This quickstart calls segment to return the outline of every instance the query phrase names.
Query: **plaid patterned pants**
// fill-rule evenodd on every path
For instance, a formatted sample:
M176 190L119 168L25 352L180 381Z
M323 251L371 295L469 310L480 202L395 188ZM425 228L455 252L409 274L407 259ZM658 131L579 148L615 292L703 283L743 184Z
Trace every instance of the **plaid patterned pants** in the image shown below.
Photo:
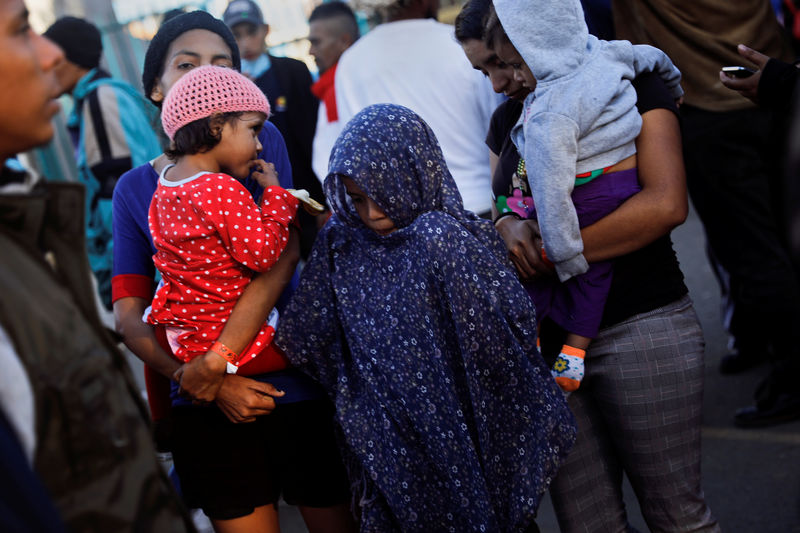
M645 519L652 532L708 532L721 530L705 502L700 480L701 425L704 364L704 340L691 300L686 296L671 304L639 315L601 331L586 354L586 373L580 388L569 397L569 404L578 422L578 436L575 446L550 487L552 499L562 533L612 533L630 531L622 497L622 473L626 473L635 491Z

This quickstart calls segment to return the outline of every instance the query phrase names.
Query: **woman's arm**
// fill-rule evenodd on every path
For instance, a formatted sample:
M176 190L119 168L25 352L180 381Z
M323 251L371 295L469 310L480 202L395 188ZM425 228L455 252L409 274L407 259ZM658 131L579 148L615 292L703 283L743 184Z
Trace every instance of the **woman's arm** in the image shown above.
M117 299L113 304L113 309L115 321L115 329L122 337L124 344L140 359L148 366L157 372L169 378L181 367L181 362L164 351L156 339L153 326L143 321L142 317L145 310L152 302L140 297L128 296Z
M162 349L155 336L154 328L141 320L142 314L150 302L142 298L134 297L123 297L114 302L114 310L117 330L122 334L126 346L147 365L170 379L182 366L180 362ZM232 422L252 422L256 416L268 414L276 407L272 396L278 393L272 385L234 375L220 375L212 376L218 380L215 400L217 405ZM266 273L254 279L250 285L254 285L251 296L260 290L259 285L265 282L255 283L259 278L268 278ZM229 336L231 331L236 329L236 321L232 329L226 327ZM225 337L232 344L236 344L236 340Z
M670 110L659 108L644 112L642 128L637 140L638 175L642 190L628 199L613 212L591 225L581 229L581 235L584 245L584 255L589 262L611 259L640 249L666 234L684 221L688 213L688 207L680 130L676 115ZM522 279L530 279L538 275L552 273L552 268L543 262L540 255L541 241L538 225L535 220L525 220L509 216L498 220L496 227L506 243L512 260Z
M295 229L291 228L289 241L276 264L268 271L255 276L243 291L217 340L236 353L241 353L248 345L263 326L270 312L275 305L284 289L291 279L299 259L299 235ZM215 400L226 373L226 361L215 352L209 351L202 356L196 358L176 371L172 378L180 382L181 390L196 400L208 402Z
M670 110L659 108L643 113L642 129L636 141L639 179L642 190L628 199L614 211L595 223L582 229L581 234L584 244L584 256L591 262L609 259L633 252L651 243L685 221L688 213L688 203L685 172L683 163L681 134L677 116Z
M213 352L209 352L203 356L195 359L198 368L191 367L188 380L183 376L182 387L191 395L201 395L205 401L215 401L220 409L234 422L252 421L257 416L269 413L276 406L271 396L278 393L271 385L242 377L225 375L225 361ZM299 258L299 243L296 232L292 230L288 246L277 263L269 272L258 275L248 284L218 339L233 350L240 351L245 348L263 324L269 312L293 273ZM181 369L188 369L190 365L185 365L163 350L157 340L152 326L142 321L142 314L151 301L140 297L128 296L117 299L114 303L114 313L117 331L121 334L127 347L146 364L166 377L173 379L177 373L180 378ZM222 361L221 368L212 364L205 366L206 361L197 361L208 358L213 364L218 359Z

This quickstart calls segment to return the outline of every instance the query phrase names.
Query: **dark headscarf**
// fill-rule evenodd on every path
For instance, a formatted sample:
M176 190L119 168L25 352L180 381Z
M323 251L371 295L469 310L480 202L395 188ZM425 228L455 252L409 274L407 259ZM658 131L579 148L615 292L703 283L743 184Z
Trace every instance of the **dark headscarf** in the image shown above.
M234 67L238 72L241 68L241 62L239 49L234 37L230 30L223 22L204 11L199 10L178 15L165 21L161 26L151 41L145 56L142 79L144 94L149 99L156 79L162 72L167 51L172 42L186 32L199 29L206 30L215 33L221 37L230 49Z
M357 484L363 530L389 532L473 531L502 532L524 531L533 521L540 498L575 438L574 422L562 395L536 348L536 321L530 299L509 266L504 246L491 224L465 210L432 131L414 112L399 106L382 104L366 108L348 123L334 146L325 188L335 214L320 233L296 293L278 324L277 342L297 366L323 384L334 401L351 477ZM400 229L381 237L362 224L345 192L341 177L346 175L375 200Z
M441 149L433 132L427 124L411 110L398 105L378 104L369 107L358 114L348 123L333 148L329 163L329 173L324 184L326 196L340 220L354 228L364 227L359 217L351 205L340 176L352 178L365 193L375 201L398 227L406 227L424 213L440 211L461 222L474 233L495 235L491 225L465 209L459 192L445 162Z

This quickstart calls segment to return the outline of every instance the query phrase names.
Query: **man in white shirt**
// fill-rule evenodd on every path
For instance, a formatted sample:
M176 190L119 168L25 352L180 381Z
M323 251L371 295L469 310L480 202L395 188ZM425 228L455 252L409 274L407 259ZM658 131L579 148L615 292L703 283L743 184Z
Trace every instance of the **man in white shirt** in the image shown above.
M343 125L364 107L377 103L393 103L408 107L421 116L432 128L441 146L445 159L468 209L479 214L488 214L491 204L491 182L488 151L484 142L492 112L501 101L485 78L472 68L454 37L454 27L435 21L439 0L368 0L361 2L382 9L386 21L361 38L340 57L335 78L335 87L339 119Z

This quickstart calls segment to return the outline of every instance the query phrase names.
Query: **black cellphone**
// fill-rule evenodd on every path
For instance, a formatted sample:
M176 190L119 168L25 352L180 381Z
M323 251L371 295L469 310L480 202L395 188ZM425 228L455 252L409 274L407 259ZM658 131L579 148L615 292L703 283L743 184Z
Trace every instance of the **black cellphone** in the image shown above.
M726 66L721 69L725 74L738 78L746 78L752 76L755 72L754 70L746 67L740 66Z

